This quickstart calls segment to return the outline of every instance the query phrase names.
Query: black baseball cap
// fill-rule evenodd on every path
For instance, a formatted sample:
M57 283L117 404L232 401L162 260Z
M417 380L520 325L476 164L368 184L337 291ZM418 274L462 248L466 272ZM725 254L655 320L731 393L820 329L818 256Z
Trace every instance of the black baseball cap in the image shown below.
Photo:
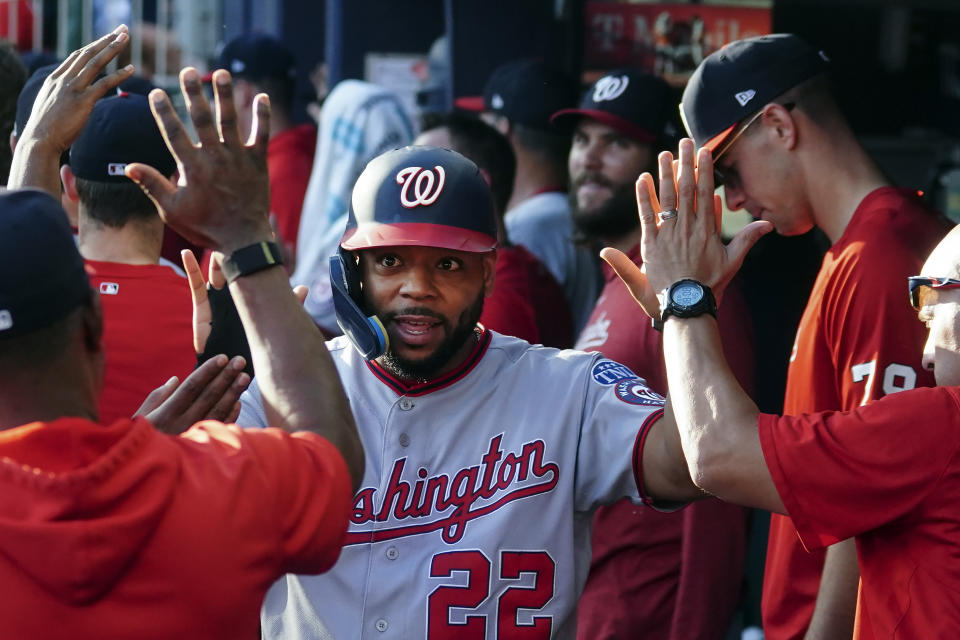
M73 310L90 299L91 291L83 260L78 251L65 212L59 202L45 192L31 189L9 191L0 195L0 339L23 335L44 328L65 317Z
M277 38L263 33L249 33L234 38L224 46L213 69L226 69L233 77L254 80L267 78L294 79L296 74L295 59L290 50ZM212 77L212 71L202 78L208 83Z
M584 94L579 107L560 110L553 114L551 121L558 125L572 126L579 118L587 117L612 127L628 137L640 142L653 142L665 136L673 137L677 131L672 114L675 100L672 88L661 78L636 69L619 69L608 73L596 81Z
M101 182L128 182L123 170L127 164L136 162L143 163L155 168L165 176L171 176L176 168L176 163L167 146L151 111L146 96L128 93L101 99L95 106L88 121L70 150L70 168L76 177Z
M785 92L813 77L830 70L829 57L793 34L772 34L732 42L705 58L693 73L683 93L680 111L686 130L698 147L705 147L713 151L723 143L739 123Z
M512 122L533 128L544 130L550 129L550 116L557 111L573 105L576 100L576 85L565 73L539 60L521 59L504 64L493 71L484 88L482 96L461 97L455 100L455 106L463 110L479 112L488 111L503 115Z

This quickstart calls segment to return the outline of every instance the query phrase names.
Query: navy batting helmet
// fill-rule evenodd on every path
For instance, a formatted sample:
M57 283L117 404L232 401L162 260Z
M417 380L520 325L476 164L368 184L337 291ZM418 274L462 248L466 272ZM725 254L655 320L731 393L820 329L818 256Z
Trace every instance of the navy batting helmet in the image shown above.
M497 247L497 230L493 201L488 184L474 163L454 151L431 147L409 146L387 152L370 161L358 179L353 189L346 230L341 240L341 247L350 250L388 246L426 246L470 252L487 252Z

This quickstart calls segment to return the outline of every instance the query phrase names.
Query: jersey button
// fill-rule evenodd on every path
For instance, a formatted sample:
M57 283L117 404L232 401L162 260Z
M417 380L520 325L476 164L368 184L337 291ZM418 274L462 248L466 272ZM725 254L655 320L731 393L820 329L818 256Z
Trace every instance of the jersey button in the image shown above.
M415 405L413 401L408 398L404 397L400 401L399 405L401 410L408 411L412 409Z
M377 630L381 632L385 632L388 627L387 621L383 619L377 620L375 625Z
M402 447L407 447L410 443L410 439L409 434L403 433L399 435L399 442Z
M390 560L396 560L399 555L399 550L395 547L389 547L386 551L386 557Z

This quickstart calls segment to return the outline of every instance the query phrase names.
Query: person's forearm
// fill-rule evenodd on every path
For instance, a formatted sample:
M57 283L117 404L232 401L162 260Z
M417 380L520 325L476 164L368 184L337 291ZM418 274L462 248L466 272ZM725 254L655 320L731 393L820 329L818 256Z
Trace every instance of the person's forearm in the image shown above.
M248 336L258 384L269 424L290 431L303 430L317 433L332 442L344 456L354 478L354 488L358 486L363 474L364 456L351 410L334 364L321 335L290 289L283 267L277 266L236 279L229 287Z
M706 494L692 482L684 454L669 394L664 407L664 416L652 425L646 439L643 451L644 485L647 492L658 500L685 502L703 498Z
M737 503L737 459L744 446L756 433L759 410L736 380L724 357L716 321L712 316L704 316L687 319L670 318L664 324L664 349L671 400L684 452L693 481L705 491Z
M48 193L59 201L61 196L61 188L59 172L59 160L62 153L48 144L44 141L31 137L28 130L17 144L13 157L7 185L11 189L34 188L42 190Z
M825 640L850 637L853 632L860 575L855 540L851 538L833 545L827 548L823 570L812 620L805 636L805 640Z

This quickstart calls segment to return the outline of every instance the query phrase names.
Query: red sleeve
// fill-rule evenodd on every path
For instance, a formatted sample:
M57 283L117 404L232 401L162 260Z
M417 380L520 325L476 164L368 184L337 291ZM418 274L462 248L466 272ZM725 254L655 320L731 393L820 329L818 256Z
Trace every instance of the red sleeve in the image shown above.
M338 450L327 440L315 434L304 432L290 434L279 429L241 429L236 426L207 421L194 426L181 437L202 441L209 438L226 441L235 441L238 451L246 449L253 460L263 491L261 500L255 500L253 494L237 502L237 510L245 508L267 513L250 515L262 517L269 512L268 520L276 525L281 572L308 574L325 572L336 562L343 544L352 507L351 481L347 465Z
M935 382L931 373L920 366L922 348L926 338L926 330L907 301L906 277L918 273L922 260L884 234L856 247L848 247L839 258L830 283L824 294L824 328L837 376L835 388L839 390L840 409L849 410L889 394L917 387L933 386Z
M891 396L849 412L828 412L791 417L760 414L759 433L764 457L778 492L807 550L823 547L887 524L907 514L928 496L960 444L960 404L955 388L940 387L919 389ZM922 424L916 421L919 415L923 416Z
M646 491L643 479L643 454L647 436L649 435L651 426L663 417L665 411L661 408L649 414L640 427L637 433L632 454L634 479L642 504L662 513L671 513L688 506L687 502L674 501L657 499L649 495Z
M274 218L278 234L292 256L295 252L301 212L313 165L313 155L316 143L317 129L311 126L300 126L286 132L287 140L272 140L268 158L271 214Z

